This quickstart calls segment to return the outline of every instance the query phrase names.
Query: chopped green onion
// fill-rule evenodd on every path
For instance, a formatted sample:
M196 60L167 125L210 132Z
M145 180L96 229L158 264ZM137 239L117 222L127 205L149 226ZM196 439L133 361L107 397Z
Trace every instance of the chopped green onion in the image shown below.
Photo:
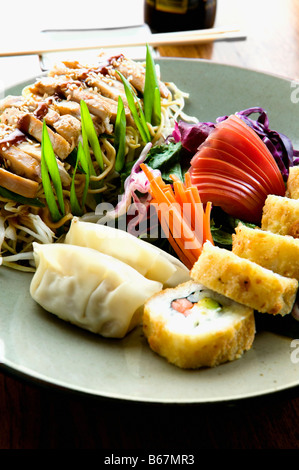
M103 170L104 168L103 157L98 137L96 133L94 125L88 108L86 103L82 99L80 103L81 119L82 134L83 140L83 145L86 155L90 155L89 148L89 144L90 144L97 162L98 162L100 169ZM88 147L88 153L86 152Z
M43 121L41 155L41 172L42 182L45 194L45 196L53 221L55 222L59 220L64 216L65 212L62 185L57 162L45 121ZM51 179L55 190L56 196L52 189ZM56 197L57 197L59 208L56 203Z
M155 125L159 125L161 122L161 98L160 91L159 87L156 87L154 91L154 97L153 104L154 102L153 111L153 118L152 123Z
M115 137L114 144L117 152L116 156L115 167L115 171L120 172L124 166L125 160L125 154L126 132L126 120L124 104L122 99L119 95L118 102L117 114L115 124Z
M89 143L86 131L82 121L81 125L81 129L83 145L84 150L86 157L88 161L89 169L89 173L95 176L96 174L92 161L90 153Z
M117 74L118 73L121 78L124 85L126 95L128 103L129 108L131 112L135 123L143 140L145 143L150 141L151 137L142 108L138 99L130 84L126 78L118 70Z
M88 161L83 147L81 142L79 142L77 154L77 158L72 179L70 191L70 199L72 214L79 216L83 214L89 183L90 178ZM79 204L75 189L75 177L77 170L79 164L86 176L85 179L85 185L82 197L81 206Z
M155 64L151 53L149 45L147 45L146 60L145 84L144 89L144 107L145 117L148 122L154 125L159 125L161 121L161 99L158 79L157 77Z

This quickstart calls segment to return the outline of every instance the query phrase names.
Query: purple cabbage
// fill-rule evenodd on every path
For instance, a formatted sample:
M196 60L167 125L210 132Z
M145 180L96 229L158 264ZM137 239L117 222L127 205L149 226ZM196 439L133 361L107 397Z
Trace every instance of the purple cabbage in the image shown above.
M294 149L291 141L288 137L281 133L270 129L269 124L269 120L266 111L260 107L253 107L234 113L240 118L250 127L256 132L272 154L278 166L285 181L286 181L288 176L290 167L299 164L299 151ZM196 124L192 124L181 121L177 123L172 136L177 142L181 141L184 148L194 154L198 148L205 140L218 122L225 120L228 116L217 117L216 123L208 122L200 122ZM250 117L253 114L258 114L257 120Z
M180 121L177 123L175 123L175 128L172 135L176 142L181 141L183 148L190 152L192 155L195 154L198 148L205 140L211 132L215 127L215 124L211 122L204 123L202 122L194 124L183 122L185 121Z

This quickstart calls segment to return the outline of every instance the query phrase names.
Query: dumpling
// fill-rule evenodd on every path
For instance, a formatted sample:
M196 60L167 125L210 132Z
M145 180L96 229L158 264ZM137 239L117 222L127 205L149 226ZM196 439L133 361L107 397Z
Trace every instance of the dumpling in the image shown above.
M130 265L144 276L150 279L160 282L166 287L173 287L190 279L187 267L176 258L168 254L162 250L143 240L136 237L125 231L96 223L82 221L75 217L72 221L70 228L65 239L65 243L70 244L89 247L114 257Z
M109 338L122 338L137 325L141 323L144 303L148 298L162 289L161 283L147 279L134 269L119 260L90 248L59 243L51 244L42 244L34 243L33 245L36 268L30 286L30 293L33 299L45 309L62 319L80 327Z

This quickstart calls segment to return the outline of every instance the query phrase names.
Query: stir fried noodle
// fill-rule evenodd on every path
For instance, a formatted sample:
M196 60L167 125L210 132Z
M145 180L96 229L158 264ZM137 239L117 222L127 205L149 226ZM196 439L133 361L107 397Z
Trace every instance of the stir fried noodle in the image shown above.
M86 174L82 171L75 171L74 157L82 138L82 121L80 111L80 102L84 101L87 105L100 146L103 160L102 169L94 155L93 148L89 149L92 163L87 194L81 214L92 217L95 212L98 203L105 201L114 204L120 194L120 173L115 170L117 150L114 144L114 136L118 97L122 96L126 114L125 147L125 165L136 162L148 146L143 140L130 112L122 83L118 71L129 81L143 107L143 98L145 65L129 60L122 55L108 58L101 54L96 65L83 65L76 62L63 62L55 66L47 75L37 79L35 83L25 87L20 96L7 96L0 103L0 153L1 157L0 178L0 243L2 264L19 270L34 271L32 242L49 243L57 241L64 233L74 215L71 202L71 189L72 179L78 201L82 201L86 182ZM158 125L147 124L151 139L150 146L164 142L174 129L174 124L179 118L191 121L196 119L184 114L185 99L189 96L177 88L174 83L164 83L159 80L161 95L161 118ZM64 213L60 220L54 221L47 203L44 185L41 176L42 148L42 127L45 121L53 148L61 181L64 206Z

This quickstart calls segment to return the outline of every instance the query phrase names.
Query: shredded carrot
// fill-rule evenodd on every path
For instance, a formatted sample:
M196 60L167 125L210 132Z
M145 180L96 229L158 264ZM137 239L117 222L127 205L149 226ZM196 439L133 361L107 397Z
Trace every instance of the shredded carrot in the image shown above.
M166 184L160 176L154 176L150 169L144 164L140 165L150 183L150 187L149 191L152 197L151 203L155 205L161 227L163 231L166 235L172 247L182 262L190 269L197 260L201 253L203 244L207 240L213 243L210 227L211 202L207 203L205 209L201 201L197 188L192 185L190 175L187 171L184 182L174 175L169 175L174 184Z

